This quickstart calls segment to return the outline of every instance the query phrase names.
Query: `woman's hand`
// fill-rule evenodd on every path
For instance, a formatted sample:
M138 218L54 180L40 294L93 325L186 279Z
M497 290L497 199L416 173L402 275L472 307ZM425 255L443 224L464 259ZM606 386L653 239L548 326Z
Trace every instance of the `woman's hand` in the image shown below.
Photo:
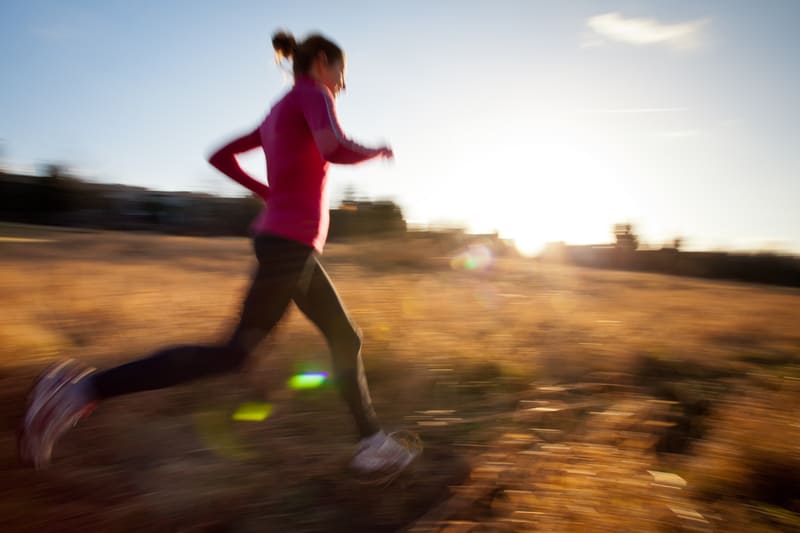
M378 149L379 151L379 156L385 159L393 159L394 157L394 153L392 149L387 146L383 146Z

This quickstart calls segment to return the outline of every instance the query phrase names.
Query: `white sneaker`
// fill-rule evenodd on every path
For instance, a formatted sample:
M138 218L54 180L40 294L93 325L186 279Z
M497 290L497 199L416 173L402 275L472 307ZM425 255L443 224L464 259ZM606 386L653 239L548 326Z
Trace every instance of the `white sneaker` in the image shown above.
M383 431L379 431L375 435L362 439L351 463L351 467L362 474L385 473L393 472L399 474L415 459L420 451L410 449Z
M27 410L19 432L18 446L20 457L24 463L31 465L37 469L45 468L49 465L54 444L64 433L92 411L96 404L86 386L84 378L96 370L72 360L66 360L56 364L43 373L29 395Z

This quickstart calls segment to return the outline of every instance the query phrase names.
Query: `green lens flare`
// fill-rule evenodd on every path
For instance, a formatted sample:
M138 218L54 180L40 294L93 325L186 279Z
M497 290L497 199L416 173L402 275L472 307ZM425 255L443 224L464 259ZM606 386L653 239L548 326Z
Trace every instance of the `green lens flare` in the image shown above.
M303 390L317 388L323 385L327 378L327 373L301 373L290 378L288 384L289 388L293 390Z
M494 262L493 252L486 245L471 245L467 250L463 251L451 259L451 267L455 270L478 271L484 271L491 267Z
M273 408L272 404L260 402L246 402L239 406L232 416L233 420L240 421L263 421L271 415Z

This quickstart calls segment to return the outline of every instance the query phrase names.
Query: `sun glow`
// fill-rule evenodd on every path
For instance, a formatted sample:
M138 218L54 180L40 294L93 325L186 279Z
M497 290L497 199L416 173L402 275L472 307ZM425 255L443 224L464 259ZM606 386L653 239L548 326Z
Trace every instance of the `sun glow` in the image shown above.
M512 239L523 254L536 254L547 242L564 241L575 244L609 242L611 226L627 213L628 199L615 178L622 168L612 163L608 153L603 151L603 146L592 143L571 132L550 131L546 134L519 133L515 138L527 140L524 145L520 144L511 149L507 145L488 152L487 158L471 167L476 179L481 175L497 176L497 197L484 201L485 212L470 218L469 225L476 231L497 230L503 238Z

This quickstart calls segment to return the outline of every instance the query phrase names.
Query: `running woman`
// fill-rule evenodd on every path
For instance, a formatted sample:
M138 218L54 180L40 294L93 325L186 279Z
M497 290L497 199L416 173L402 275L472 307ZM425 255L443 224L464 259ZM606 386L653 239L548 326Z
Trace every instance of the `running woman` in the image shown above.
M355 143L343 134L335 110L335 97L345 86L345 56L337 44L316 33L298 44L290 33L277 32L272 41L277 57L292 61L295 82L291 90L277 102L257 129L228 143L209 157L210 164L263 199L266 206L253 223L255 256L259 262L241 310L239 322L225 344L177 346L165 349L145 358L99 372L73 360L62 361L43 374L33 388L20 433L19 444L21 458L36 468L48 467L55 442L103 400L141 391L159 389L238 369L283 316L292 300L319 329L329 344L335 381L352 415L360 438L350 467L364 474L400 473L417 454L383 431L373 410L362 363L360 334L344 307L320 260L328 229L327 171L329 163L354 164L378 157L393 158L393 151L386 146L371 148ZM262 148L267 161L268 185L253 178L239 166L235 155Z

